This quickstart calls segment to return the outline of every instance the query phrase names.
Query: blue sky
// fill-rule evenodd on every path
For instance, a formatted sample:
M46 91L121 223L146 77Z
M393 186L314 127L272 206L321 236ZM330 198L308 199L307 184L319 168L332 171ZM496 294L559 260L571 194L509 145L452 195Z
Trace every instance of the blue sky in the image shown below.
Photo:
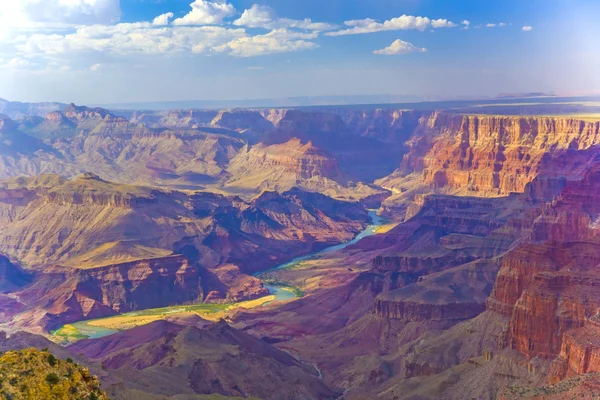
M491 96L499 93L537 91L578 94L600 91L599 24L600 2L592 0L172 0L12 0L0 5L0 97L26 101L72 101L80 103L102 103L180 100L223 100L304 96L394 94L444 98L468 96Z

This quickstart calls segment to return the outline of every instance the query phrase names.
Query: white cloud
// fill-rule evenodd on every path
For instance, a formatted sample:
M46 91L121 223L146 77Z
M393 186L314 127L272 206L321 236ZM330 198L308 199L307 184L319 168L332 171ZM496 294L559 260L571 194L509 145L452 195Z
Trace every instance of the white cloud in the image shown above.
M431 20L431 26L434 28L452 28L458 26L458 25L446 19L439 19L435 20Z
M238 57L248 57L312 49L318 46L315 40L326 31L339 28L334 24L314 22L310 19L297 19L282 18L270 7L256 4L243 12L237 19L233 20L237 10L226 0L188 0L192 11L176 20L173 12L164 13L150 21L126 23L117 23L120 16L120 0L0 0L0 55L4 60L3 67L59 70L64 67L79 70L95 71L117 62L145 63L135 56L221 53ZM448 20L404 15L381 23L370 18L345 22L345 30L325 34L335 36L382 31L388 31L412 29L422 31L438 28L452 28L458 25ZM376 54L402 54L413 51L426 51L398 40L388 48L380 50ZM269 33L257 34L249 33L246 28L268 29ZM463 21L463 25L468 26L468 21Z
M503 22L499 23L489 23L485 25L486 28L503 27L507 26L507 24Z
M377 21L373 19L369 18L365 18L367 19L355 20L346 21L343 23L347 26L352 27L366 27L377 23Z
M427 52L427 48L420 48L408 42L398 39L389 46L383 49L374 51L373 53L379 55L403 55L416 52Z
M231 28L220 26L188 26L174 27L156 26L148 22L124 23L111 26L98 25L79 27L73 33L63 34L33 34L17 44L18 51L23 55L30 58L38 57L67 59L74 57L89 59L93 57L124 57L138 54L153 55L186 53L201 54L216 52L241 57L249 57L276 53L298 51L318 47L313 41L320 35L316 32L301 32L284 29L277 29L262 35L251 36L242 28ZM91 70L99 68L94 66Z
M172 12L168 12L158 16L153 20L152 24L158 26L165 26L169 24L169 20L175 16Z
M8 26L18 29L75 25L106 24L118 22L121 15L120 0L1 0L0 5L0 26Z
M97 25L77 28L75 32L66 34L33 34L16 46L20 52L30 57L38 56L55 57L63 57L94 53L104 56L125 56L135 54L173 54L182 52L203 53L210 51L213 47L222 45L234 39L248 35L244 29L232 29L218 26L180 27L175 28L154 26L150 23L126 23L109 26Z
M318 33L308 33L292 32L285 29L277 29L263 35L244 37L233 40L226 44L213 49L218 52L227 52L231 55L239 57L250 57L275 53L279 53L297 51L312 49L317 47L316 43L307 40L318 38Z
M26 69L32 66L32 63L25 59L21 58L13 58L4 63L4 60L0 60L0 68L5 69L10 69L15 70L22 69Z
M460 23L468 27L471 24L469 20L464 20Z
M431 27L434 28L449 28L456 27L456 24L445 19L432 20L427 17L405 15L401 16L381 23L369 18L360 20L356 20L346 21L345 23L350 29L326 33L327 36L338 36L360 34L384 31L407 30L415 30L424 31Z
M280 18L271 7L255 4L250 8L245 10L240 17L240 18L233 22L234 25L252 28L279 29L288 28L292 28L308 30L321 31L336 29L336 25L325 23L314 22L310 19L296 20L285 18Z
M278 18L275 12L271 7L254 4L250 9L246 9L242 14L240 18L233 22L234 25L239 26L244 26L254 28L267 26L273 23L274 20L278 19Z
M531 26L523 26L522 30L526 32L532 31L533 29L533 27Z
M186 15L173 21L173 25L217 25L222 23L225 18L235 15L236 10L233 5L225 2L212 2L204 0L196 0L189 6L193 9Z

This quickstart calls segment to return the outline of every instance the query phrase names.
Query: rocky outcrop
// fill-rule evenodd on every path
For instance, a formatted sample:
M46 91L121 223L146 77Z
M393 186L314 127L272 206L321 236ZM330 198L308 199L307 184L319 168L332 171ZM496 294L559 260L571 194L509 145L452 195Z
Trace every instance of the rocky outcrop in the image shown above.
M375 313L380 316L387 319L398 319L406 321L438 321L457 322L475 317L485 310L485 305L476 303L468 304L443 304L439 305L433 304L421 304L413 302L401 301L396 301L393 299L389 299L384 295L377 299L375 306Z
M584 326L567 332L563 335L560 353L557 359L553 362L549 378L550 384L554 384L574 376L600 372L600 326L597 315L587 319Z
M242 274L239 268L235 265L229 264L210 270L204 270L202 274L202 282L205 293L204 302L229 302L229 303L242 301L250 299L254 299L269 295L269 290L264 287L260 279L248 275Z
M160 307L165 305L191 303L203 298L199 269L182 256L172 256L131 262L88 269L76 269L61 267L54 267L43 272L33 284L18 294L19 298L30 306L44 310L52 316L53 324L74 322L84 319L98 318L135 310ZM49 325L46 329L51 329L56 326Z
M583 375L579 375L549 386L534 387L526 386L518 386L508 385L502 388L497 398L499 400L559 400L582 399L593 399L597 397L600 390L600 374L596 373L590 373Z
M297 134L302 134L319 132L333 136L344 134L349 132L347 126L338 115L332 113L316 112L306 112L295 110L290 110L285 113L284 118L280 120L278 126L279 134L286 132L290 135ZM272 136L273 140L277 139L279 143L283 138Z
M287 109L260 109L262 110L258 110L258 111L265 119L269 121L275 126L279 125L280 121L284 118L288 111Z
M407 222L398 226L379 238L372 238L365 240L365 247L369 247L369 241L387 241L388 248L372 259L373 268L379 271L389 271L408 272L422 276L468 263L480 259L490 259L507 250L514 239L506 235L491 235L508 222L510 214L505 212L521 202L516 196L502 199L484 199L438 195L417 196L413 210L414 216ZM391 246L393 240L397 241Z
M84 106L77 106L72 103L63 109L60 113L70 120L79 122L85 120L98 120L115 119L119 118L110 113L108 110L97 107L95 108L91 108ZM56 113L51 113L53 114L47 116L47 119L51 120L52 118L56 116Z
M208 127L217 115L216 111L185 110L184 110L182 111L172 111L152 125L156 127L179 128L188 128L196 129L202 127ZM143 118L139 118L135 120L143 123L147 121Z
M408 140L418 126L420 118L429 114L422 112L412 110L392 109L382 109L358 111L351 109L335 109L331 111L338 114L347 125L349 129L353 134L377 139L385 142L397 144L402 144Z
M579 241L600 242L599 228L600 208L599 204L600 196L600 165L593 165L585 174L582 179L568 183L552 203L547 204L540 209L533 224L530 239L535 242L542 242L547 240L562 241L560 242Z
M405 156L401 168L389 177L380 181L381 186L402 188L402 178L412 174L424 184L434 188L466 194L471 193L484 196L497 196L524 191L526 185L539 175L552 160L567 152L588 149L600 143L600 122L596 122L564 117L471 116L437 112L421 119L411 138L406 142L410 149ZM569 171L563 169L563 175L569 175Z
M388 192L379 188L356 181L356 177L345 172L338 162L337 157L310 141L305 142L298 138L293 138L285 143L269 145L261 144L243 149L230 163L227 170L231 176L224 185L227 190L243 193L265 190L275 190L281 192L297 187L312 192L324 193L331 197L347 200L364 200L370 204L386 197Z
M274 125L266 119L257 111L235 110L223 110L218 112L218 113L211 122L210 126L224 128L240 132L249 131L255 133L264 133L273 129Z
M509 345L529 358L538 357L552 359L561 353L561 357L567 361L569 349L576 349L575 340L567 333L573 329L587 329L588 321L596 314L600 303L600 294L597 290L600 280L596 272L600 259L597 228L594 221L598 218L598 166L592 165L580 180L566 183L561 193L550 202L543 204L537 209L523 214L522 222L512 226L524 226L530 223L530 229L522 229L526 243L513 250L503 258L503 266L499 273L493 292L488 301L488 309L510 317L511 321L508 336ZM566 377L565 363L553 373L555 377Z
M421 270L412 270L413 275L421 275L418 281L405 287L383 293L376 298L374 310L375 314L385 319L398 319L409 322L422 321L422 322L433 321L446 323L448 327L461 321L473 318L485 311L485 301L489 294L500 265L497 259L465 263L459 262L457 266L440 272Z
M136 379L125 381L120 391L136 388L139 396L157 393L179 397L195 397L199 395L216 394L221 396L256 397L268 400L284 399L331 400L338 398L341 393L331 388L321 379L316 368L303 363L288 353L277 349L265 342L231 327L224 321L204 328L178 326L165 321L160 321L98 340L82 340L69 347L70 351L84 355L101 364L104 368L117 376L135 374ZM134 382L145 382L142 388Z
M44 117L49 113L66 107L66 104L51 102L33 103L13 102L2 99L0 99L0 113L5 114L11 118L16 119L28 116L33 116Z
M4 292L8 291L12 291L18 288L22 287L31 282L32 277L20 267L14 264L5 256L0 253L0 291Z
M288 183L283 177L288 174L293 182L319 177L335 180L343 178L338 163L330 154L314 146L311 142L301 143L300 139L293 139L283 144L270 146L258 145L246 149L233 159L228 169L234 179L230 180L230 185L249 176L260 175L283 175L272 177L272 182L265 179L261 185L274 186L283 186Z
M600 262L600 249L597 245L588 243L567 243L549 242L542 245L523 245L505 257L493 291L488 302L488 309L511 317L508 341L510 346L530 358L534 357L553 358L559 354L564 334L571 329L584 326L587 317L595 314L600 303L596 288L600 282L594 275L593 270Z

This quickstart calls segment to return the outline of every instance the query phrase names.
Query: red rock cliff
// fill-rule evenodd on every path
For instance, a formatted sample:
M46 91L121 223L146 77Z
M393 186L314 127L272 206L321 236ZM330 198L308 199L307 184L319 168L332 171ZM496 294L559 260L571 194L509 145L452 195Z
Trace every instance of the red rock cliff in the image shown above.
M19 294L20 298L29 305L43 309L56 317L52 321L65 323L77 321L86 318L97 318L130 311L198 301L202 297L199 270L188 262L183 256L171 256L160 258L137 261L89 269L78 269L55 267L45 272L29 287Z
M523 192L526 185L538 175L552 158L570 150L584 150L600 143L600 122L594 122L565 117L472 116L438 112L428 117L422 117L412 137L407 143L409 150L405 156L400 169L389 178L382 181L385 186L394 186L394 177L415 173L420 175L424 183L465 192L475 192L482 195L495 196L503 195L513 192Z

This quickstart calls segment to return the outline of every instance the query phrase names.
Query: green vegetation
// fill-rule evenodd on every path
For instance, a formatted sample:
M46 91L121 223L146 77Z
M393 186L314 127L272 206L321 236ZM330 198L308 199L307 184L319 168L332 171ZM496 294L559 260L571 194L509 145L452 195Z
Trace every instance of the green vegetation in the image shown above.
M54 367L56 365L57 361L55 357L51 354L49 354L48 358L48 362L51 367Z
M282 267L278 268L278 270L291 270L299 267L303 262L304 261L298 261L296 262L290 263Z
M53 386L59 383L59 379L57 374L56 376L56 373L50 373L46 375L46 382L51 386Z
M91 375L88 369L56 358L46 351L40 351L36 349L27 349L20 351L10 351L0 356L0 398L16 400L63 399L83 400L82 399L108 400L106 394L102 392L97 378Z
M50 334L60 339L59 342L71 342L89 338L90 337L79 332L79 331L74 325L68 324L55 331L51 331Z
M131 329L135 327L145 325L152 322L165 319L171 316L189 314L194 314L206 319L216 321L226 316L226 312L239 308L245 308L249 309L257 307L269 302L275 300L275 296L266 296L260 299L236 303L228 303L220 304L204 303L188 305L173 306L161 308L143 310L95 320L83 321L72 324L68 324L55 331L50 332L58 343L71 343L91 336L96 337L104 336L119 331Z

